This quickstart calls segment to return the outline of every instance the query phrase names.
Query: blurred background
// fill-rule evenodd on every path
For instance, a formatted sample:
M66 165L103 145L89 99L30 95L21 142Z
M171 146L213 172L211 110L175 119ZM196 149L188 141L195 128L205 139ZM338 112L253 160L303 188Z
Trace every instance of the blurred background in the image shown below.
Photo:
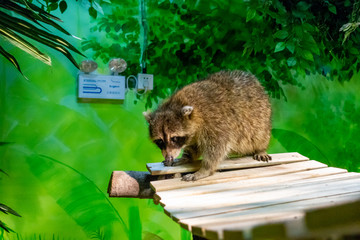
M146 171L146 163L163 161L161 153L148 139L148 128L141 112L156 107L159 102L181 87L214 72L225 69L239 69L249 71L257 76L270 95L273 111L273 127L269 153L296 152L329 165L360 172L360 147L359 143L360 95L359 51L360 47L360 1L301 1L259 0L255 1L227 0L196 1L174 0L170 1L136 0L52 0L24 1L8 0L0 3L1 18L0 97L0 205L0 210L11 214L0 213L0 239L191 239L191 234L181 228L163 213L163 209L151 200L119 198L108 198L106 191L111 172L115 170ZM154 75L154 89L141 96L129 90L123 103L79 103L77 96L77 63L90 58L98 63L98 74L109 74L108 63L112 58L124 58L129 66L121 75L130 76L145 71ZM64 21L52 20L57 26L45 19L51 19L48 13Z

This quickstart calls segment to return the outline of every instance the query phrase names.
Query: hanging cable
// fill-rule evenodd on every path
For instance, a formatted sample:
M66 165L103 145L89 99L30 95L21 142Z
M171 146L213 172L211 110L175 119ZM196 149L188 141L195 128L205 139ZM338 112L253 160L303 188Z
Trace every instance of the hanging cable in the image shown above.
M140 5L141 23L141 29L140 31L142 39L141 52L140 64L142 73L146 73L147 71L146 67L147 53L146 48L147 50L147 36L148 32L146 16L146 5L145 0L140 0Z

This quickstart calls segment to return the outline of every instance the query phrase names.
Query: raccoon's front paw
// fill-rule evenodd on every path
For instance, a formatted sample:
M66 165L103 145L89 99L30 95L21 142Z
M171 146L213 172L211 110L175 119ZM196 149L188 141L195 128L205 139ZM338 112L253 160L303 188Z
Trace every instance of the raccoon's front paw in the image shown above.
M208 171L202 171L200 170L192 174L187 174L182 177L182 180L185 181L194 181L210 176L212 173Z
M190 160L186 158L182 158L178 159L175 159L172 165L173 166L178 166L189 162Z
M184 181L196 181L197 179L195 175L196 174L187 174L183 176L182 179Z
M272 158L272 157L265 152L260 153L254 154L253 158L256 160L261 161L267 162L273 159Z

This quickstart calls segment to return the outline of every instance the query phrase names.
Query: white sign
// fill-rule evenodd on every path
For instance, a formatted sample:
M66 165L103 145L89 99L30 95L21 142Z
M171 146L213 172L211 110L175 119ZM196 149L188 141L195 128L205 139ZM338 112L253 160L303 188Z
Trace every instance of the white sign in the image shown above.
M109 76L105 75L85 74L79 74L78 83L79 83L78 88L78 94L79 98L85 98L106 99L125 99L125 76Z

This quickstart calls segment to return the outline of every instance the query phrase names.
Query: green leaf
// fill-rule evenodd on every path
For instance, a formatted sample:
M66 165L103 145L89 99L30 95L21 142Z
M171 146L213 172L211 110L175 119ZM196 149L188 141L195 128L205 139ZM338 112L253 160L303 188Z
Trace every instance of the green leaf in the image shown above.
M48 13L42 9L33 4L29 2L26 2L29 7L30 8L25 8L11 1L3 1L2 6L3 7L16 13L41 26L44 27L38 21L45 23L52 26L63 33L67 34L65 35L70 35L70 33L68 32L63 28L55 22L50 19L53 19L61 22L61 19L60 19L55 16Z
M274 34L274 36L275 38L284 39L287 37L288 37L288 32L285 30L280 30L278 31Z
M329 2L328 7L329 11L333 13L333 14L337 14L337 11L336 6L330 3Z
M95 10L103 15L104 15L103 9L102 9L101 5L96 2L96 0L95 0L93 1L92 2L93 6Z
M52 2L49 6L49 7L51 11L55 11L58 7L58 3L56 2Z
M316 28L312 25L308 23L303 23L302 25L303 29L309 32L312 32L316 30Z
M153 233L146 231L144 231L143 234L142 240L162 240L164 239L159 236ZM188 239L190 239L189 237Z
M73 46L68 42L62 38L50 33L35 27L31 24L26 21L14 17L4 13L3 12L0 16L0 20L1 20L0 26L2 25L11 29L15 31L42 43L51 47L51 46L47 44L47 43L51 42L49 40L53 41L56 43L68 48L73 51L86 57Z
M51 65L51 58L43 53L30 43L21 37L19 35L8 29L3 27L4 28L0 28L0 34L4 36L6 38L14 45L25 51L34 57L40 60L46 64ZM12 55L8 54L8 60L12 62L15 66L15 67L19 69L20 67L17 62L15 58ZM6 53L2 54L4 55L5 54L6 56ZM0 25L1 27L1 22Z
M65 12L67 8L67 5L66 0L65 2L64 0L60 2L59 5L59 6L61 13L64 13Z
M296 5L297 9L299 9L301 11L307 11L311 6L312 5L306 2L302 1L300 2Z
M290 67L295 66L297 62L295 58L293 57L291 57L287 59L287 65Z
M275 51L275 53L278 52L283 51L285 48L285 42L278 42L275 47L274 53Z
M4 229L6 232L10 233L11 232L15 232L13 230L8 227L7 226L4 222L0 221L0 228Z
M79 68L78 64L73 57L65 47L67 47L72 50L84 56L82 53L65 40L61 38L42 30L35 27L29 23L20 19L15 18L3 13L0 17L0 29L9 27L22 34L31 38L60 52L64 55L78 68ZM4 19L9 16L7 20ZM22 24L19 26L19 22ZM20 39L20 37L17 38Z
M80 172L70 166L50 157L42 155L32 154L26 159L32 173L43 183L43 186L55 200L60 207L90 236L94 232L103 227L118 223L128 232L126 225L121 217L107 197L96 185L95 183Z
M305 59L313 62L314 60L313 54L309 51L307 50L302 50L301 52L301 56Z
M247 12L246 18L246 22L248 22L253 19L256 15L256 10L254 9L249 9Z
M1 169L0 168L0 172L8 176L9 176L6 172Z
M8 214L9 213L19 217L21 217L16 211L4 204L1 204L0 202L0 211L6 214Z
M349 51L350 53L354 55L358 55L359 54L359 50L357 48L351 47Z
M129 239L142 239L142 226L140 218L139 209L137 206L132 206L128 209L129 213Z
M327 158L321 151L317 146L304 137L297 133L292 131L281 129L272 129L272 133L273 137L277 139L287 151L292 152L299 152L299 153L308 157L311 159L317 160L328 163L329 161Z
M114 28L115 31L117 32L121 30L121 25L120 24L116 24Z
M17 61L15 57L6 51L0 46L0 54L2 55L15 66L18 71L27 79L22 72L20 66ZM2 143L1 145L3 145Z
M95 19L96 19L97 15L97 12L93 6L91 6L88 11L90 16Z
M295 51L295 46L293 42L287 42L286 44L286 48L293 54Z

